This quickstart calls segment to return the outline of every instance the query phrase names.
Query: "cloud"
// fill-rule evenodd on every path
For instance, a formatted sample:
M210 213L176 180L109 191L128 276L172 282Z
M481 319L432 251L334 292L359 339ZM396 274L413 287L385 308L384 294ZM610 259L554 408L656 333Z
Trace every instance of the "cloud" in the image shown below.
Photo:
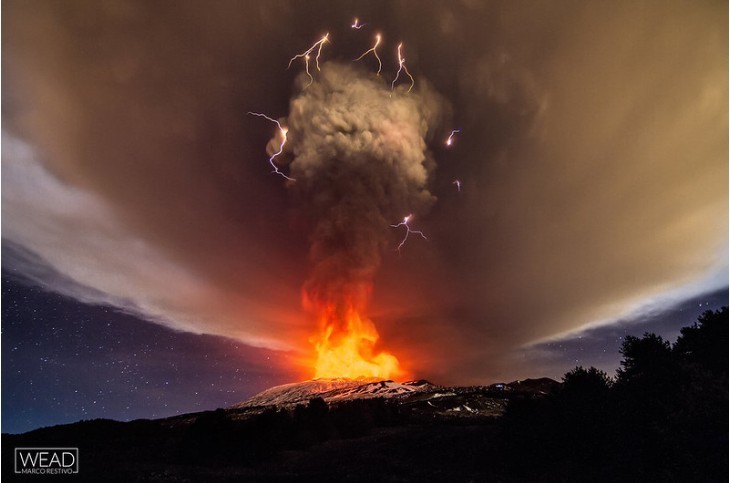
M453 44L443 48L466 56L450 64L447 56L436 56L446 71L458 70L463 91L456 96L454 111L466 115L459 147L459 174L465 185L462 200L441 199L443 211L432 215L442 231L430 239L440 247L439 260L445 281L457 287L453 305L469 311L448 320L456 330L464 333L473 358L453 371L463 373L510 372L510 360L501 356L524 344L582 330L599 322L610 323L667 292L681 298L695 295L698 285L709 291L727 283L727 246L727 66L726 25L711 20L717 13L712 5L654 4L607 10L606 5L592 3L546 11L539 7L529 14L504 5L462 18L461 32L470 37L472 49L460 50ZM476 34L477 19L488 18L487 34ZM479 139L469 140L469 133L478 133ZM480 340L481 348L467 340Z
M103 199L58 180L39 163L33 150L28 144L3 132L3 200L2 209L4 266L19 278L86 303L108 305L177 330L241 337L251 344L280 348L286 346L263 333L234 325L230 314L215 305L215 301L224 302L224 297L205 279L172 260L145 240L127 230Z
M256 344L307 350L312 323L301 313L299 291L309 272L309 223L303 206L291 205L280 177L270 175L265 152L272 126L244 113L248 110L285 115L292 92L291 135L311 129L297 144L290 167L295 179L313 174L313 159L334 159L357 148L363 158L391 159L400 174L387 181L397 193L399 180L413 180L422 199L412 204L429 242L409 244L401 254L386 248L374 284L371 315L388 347L421 374L461 382L505 379L514 374L514 356L531 344L615 321L667 293L678 300L727 283L727 226L727 5L710 2L656 2L616 5L535 3L528 11L514 2L362 4L358 15L368 28L352 30L350 5L255 4L179 2L173 9L160 4L71 4L10 2L3 8L10 21L3 33L3 239L18 252L28 250L68 282L48 286L79 298L113 304L180 329L225 335ZM284 70L288 59L328 30L332 35L323 57L348 62L371 45L372 26L382 30L385 84L395 75L397 42L403 41L417 90L429 84L450 102L452 110L429 105L429 96L414 95L418 105L392 115L416 113L429 129L422 147L413 132L379 122L378 111L359 110L360 77L331 66L316 76L344 76L351 81L339 91L296 88L297 69ZM337 110L312 111L308 96L321 96ZM34 274L23 257L12 255L3 265ZM392 214L412 205L411 194L392 198ZM462 130L450 151L441 142L453 127ZM407 162L409 153L432 153L423 164ZM309 188L329 187L318 174ZM460 194L451 183L456 177L463 182ZM390 108L401 109L399 95Z

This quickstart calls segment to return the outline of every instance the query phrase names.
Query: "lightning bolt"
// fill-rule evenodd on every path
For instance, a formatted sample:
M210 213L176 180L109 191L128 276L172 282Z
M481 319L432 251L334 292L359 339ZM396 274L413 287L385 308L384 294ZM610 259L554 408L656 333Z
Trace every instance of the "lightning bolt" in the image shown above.
M427 238L422 231L416 230L412 230L409 223L413 216L414 215L410 214L404 217L403 221L397 224L389 225L392 227L397 228L403 226L407 229L404 237L396 249L400 252L400 250L408 238L409 235L413 233L420 235L422 238L427 240Z
M305 62L305 70L306 74L309 76L309 84L306 86L308 87L312 85L314 79L310 72L309 67L309 65L310 55L308 54L304 56Z
M360 29L364 26L366 25L364 24L359 24L359 21L357 17L353 19L355 20L351 26L351 28L359 30Z
M274 123L278 126L282 139L279 150L275 153L269 158L269 162L273 169L272 173L275 173L290 181L296 181L279 170L274 161L276 157L282 153L287 140L288 129L284 127L276 120L264 114L249 111L248 114L264 118Z
M292 57L289 62L287 68L288 69L290 68L292 63L298 58L303 58L305 63L305 70L310 79L309 85L311 85L313 81L313 78L309 70L309 61L310 61L312 52L317 49L315 60L317 70L320 71L319 61L322 49L324 44L329 41L329 33L326 33L320 40L316 42L307 50Z
M381 60L378 55L376 50L381 41L381 35L376 33L376 39L375 43L372 48L364 52L361 56L353 61L359 61L369 53L372 52L378 61L379 65L378 72L377 70L377 75L379 75L382 69L382 64Z
M455 134L460 132L460 130L452 130L451 133L445 143L447 147L452 145L454 141L453 138Z
M405 71L405 72L411 80L411 84L408 90L410 93L415 83L414 79L410 73L405 65L405 58L401 54L401 49L404 43L400 43L398 46L397 51L399 64L399 68L395 77L391 85L391 90L393 90L394 86L400 75L401 71Z

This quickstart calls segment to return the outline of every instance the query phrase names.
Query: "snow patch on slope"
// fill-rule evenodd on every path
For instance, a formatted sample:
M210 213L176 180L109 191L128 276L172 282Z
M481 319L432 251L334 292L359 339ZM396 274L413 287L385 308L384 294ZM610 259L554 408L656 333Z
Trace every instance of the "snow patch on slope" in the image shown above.
M336 379L318 379L295 383L285 384L268 389L243 402L233 406L233 408L242 408L258 406L287 406L306 403L313 398L320 397L329 403L346 400L382 397L402 397L431 390L436 387L425 381L415 381L400 383L391 380L334 378Z

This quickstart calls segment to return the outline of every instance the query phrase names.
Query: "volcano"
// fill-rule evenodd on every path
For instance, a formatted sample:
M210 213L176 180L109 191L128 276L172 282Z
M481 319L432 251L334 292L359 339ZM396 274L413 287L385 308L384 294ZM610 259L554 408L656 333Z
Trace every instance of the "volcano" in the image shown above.
M358 399L364 399L381 397L386 398L405 398L416 394L433 392L438 387L425 380L411 381L400 383L389 380L382 380L375 378L352 379L348 378L319 378L302 382L286 384L267 389L247 400L233 406L233 408L243 408L261 406L289 407L307 403L313 398L321 398L328 403Z
M11 447L75 446L83 456L83 471L89 481L340 481L340 475L358 474L356 481L370 480L381 481L394 469L383 463L384 455L401 454L388 464L404 464L408 471L401 481L452 480L469 480L484 459L469 457L457 467L450 466L454 459L473 454L475 447L499 448L499 425L510 401L541 398L561 384L548 378L466 387L437 385L425 380L398 382L388 379L366 378L320 378L272 387L230 407L157 419L122 422L98 419L45 428L18 435L2 434L2 444ZM3 466L13 467L13 451L3 452Z
M259 413L264 409L290 410L298 406L304 406L316 399L321 399L331 408L358 400L382 399L414 415L442 418L487 417L498 417L504 413L508 400L517 395L544 396L557 388L561 384L549 378L519 380L508 383L498 383L487 386L440 386L425 380L398 382L373 378L320 378L306 381L281 385L267 389L240 403L231 406L229 410L241 417Z

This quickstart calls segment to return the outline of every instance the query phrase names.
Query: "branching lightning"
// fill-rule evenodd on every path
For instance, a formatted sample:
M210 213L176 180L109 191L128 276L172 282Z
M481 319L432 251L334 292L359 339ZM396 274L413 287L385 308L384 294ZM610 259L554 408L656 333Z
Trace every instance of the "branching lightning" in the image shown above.
M405 71L405 72L411 80L411 84L408 90L410 93L415 83L414 79L410 73L405 65L405 59L401 53L401 49L404 43L400 43L397 48L398 59L399 63L399 68L394 79L393 80L391 86L391 90L393 90L394 86L400 75L401 71Z
M380 58L378 55L376 50L381 40L381 35L376 33L376 39L375 43L372 48L364 52L361 56L353 61L359 61L369 53L372 52L378 61L379 67L377 73L379 75L382 69L382 63Z
M308 87L313 83L314 79L309 70L309 65L310 55L308 54L304 56L305 62L305 71L309 78L309 84L306 86Z
M360 24L358 19L357 16L354 20L353 25L352 23L351 28L359 30L360 29L364 26L366 25L364 24Z
M282 153L287 140L288 129L280 124L280 122L264 114L249 111L248 114L264 118L274 123L278 126L282 139L281 143L277 152L272 155L269 159L269 162L273 169L272 172L277 174L290 181L296 181L282 172L281 172L276 165L274 159Z
M410 214L404 217L403 221L397 224L389 225L392 227L397 228L403 226L407 229L404 237L396 249L400 252L400 250L408 238L409 235L413 233L420 235L422 238L427 240L427 238L422 231L416 230L412 230L409 223L413 216L414 215Z
M455 134L460 132L460 130L452 130L451 133L445 143L447 146L451 146L453 143L454 142L453 138Z
M323 46L327 42L329 41L329 33L326 33L320 40L316 42L307 50L301 53L296 55L290 59L287 69L289 69L294 60L298 58L303 58L305 63L305 70L310 79L309 85L311 85L313 81L313 78L309 70L309 61L310 61L312 52L317 49L315 60L317 70L320 71L319 60Z

